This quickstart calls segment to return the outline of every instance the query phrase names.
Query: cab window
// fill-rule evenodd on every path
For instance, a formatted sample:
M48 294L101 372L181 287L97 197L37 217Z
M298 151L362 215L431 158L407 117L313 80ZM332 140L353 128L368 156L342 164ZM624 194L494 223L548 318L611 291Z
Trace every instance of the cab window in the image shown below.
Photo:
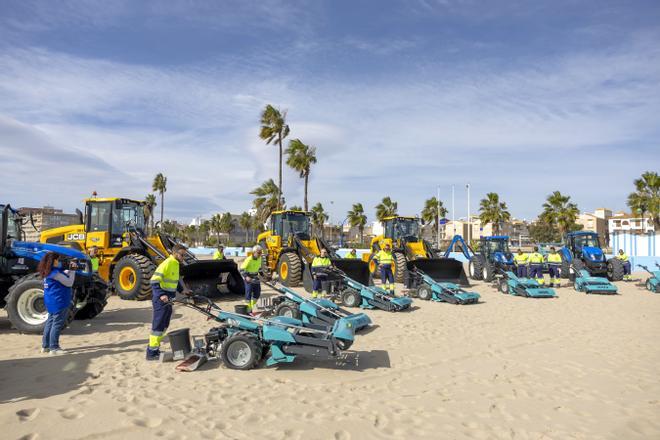
M109 231L110 222L110 218L112 205L111 202L100 202L91 204L91 207L89 211L89 225L88 230L89 232L102 231Z

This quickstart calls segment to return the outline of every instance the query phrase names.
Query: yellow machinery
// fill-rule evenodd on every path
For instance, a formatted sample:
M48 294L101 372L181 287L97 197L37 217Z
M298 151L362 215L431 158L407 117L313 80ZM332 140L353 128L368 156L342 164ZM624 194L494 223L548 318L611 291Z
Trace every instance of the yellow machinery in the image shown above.
M416 267L437 281L458 283L464 285L468 284L467 278L461 262L451 258L438 257L429 243L421 238L420 220L416 217L393 216L383 219L384 233L371 239L371 253L362 255L363 260L369 264L369 270L373 276L377 274L377 266L374 258L376 253L386 245L390 244L394 259L394 274L396 282L405 283L408 279L409 270Z
M333 266L343 271L351 278L364 284L369 284L369 277L368 266L363 261L342 259L337 256L332 248L320 238L311 236L311 213L302 211L285 210L273 212L270 218L268 230L260 234L257 240L264 250L264 264L271 273L276 273L283 284L290 287L296 287L302 283L307 290L311 289L312 280L311 275L311 264L314 257L320 254L321 249L326 249L331 260Z
M123 299L140 300L149 298L151 294L150 279L156 267L170 252L176 241L172 237L159 232L148 238L145 233L144 202L122 198L91 198L85 200L85 214L80 213L80 224L68 226L42 231L40 241L44 243L63 244L86 252L95 245L99 251L99 276L111 284L113 290ZM243 293L244 285L235 263L230 260L201 261L188 252L185 263L181 266L181 275L188 288L201 295L210 295L223 288L235 293Z

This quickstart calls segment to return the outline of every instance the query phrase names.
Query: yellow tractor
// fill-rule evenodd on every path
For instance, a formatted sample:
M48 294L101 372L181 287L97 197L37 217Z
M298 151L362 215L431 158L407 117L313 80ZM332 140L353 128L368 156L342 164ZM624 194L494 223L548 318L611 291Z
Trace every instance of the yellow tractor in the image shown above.
M417 268L435 280L441 282L450 282L465 285L469 284L461 261L437 255L430 244L421 238L420 220L416 217L392 216L383 219L384 234L374 237L371 241L371 253L361 255L363 260L369 264L369 272L376 277L378 268L374 257L386 244L390 244L394 259L394 270L395 281L401 283L407 282L410 269Z
M144 202L122 198L96 198L85 199L85 214L80 213L80 224L42 231L40 239L42 243L62 244L86 252L92 247L97 247L99 252L99 274L123 300L144 300L151 296L150 279L157 265L168 256L176 242L174 238L160 232L148 237L145 232ZM181 268L181 275L188 288L200 295L211 295L219 291L227 291L240 294L244 293L244 285L236 264L231 260L200 261L189 251Z
M285 210L272 213L269 222L268 230L259 235L257 241L264 250L263 258L265 267L272 273L276 273L280 281L288 287L296 287L302 283L306 290L311 290L312 283L311 270L311 264L314 257L320 254L321 249L326 249L333 266L342 271L349 277L363 284L369 284L370 275L367 264L360 260L341 259L325 241L318 237L313 237L311 233L311 213L303 211Z

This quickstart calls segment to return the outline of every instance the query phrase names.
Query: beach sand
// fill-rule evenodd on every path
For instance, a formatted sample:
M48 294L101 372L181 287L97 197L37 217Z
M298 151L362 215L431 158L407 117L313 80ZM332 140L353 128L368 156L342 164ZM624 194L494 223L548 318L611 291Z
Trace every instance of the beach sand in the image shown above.
M0 423L4 439L226 439L465 439L611 439L660 438L660 294L653 294L634 284L620 282L618 296L591 296L561 287L556 299L531 299L502 295L484 282L473 285L484 303L469 307L415 300L413 311L397 313L368 310L375 327L362 334L339 361L298 361L293 364L242 372L227 369L212 361L193 373L174 372L175 363L147 363L144 358L151 314L150 302L128 302L112 297L105 311L93 321L76 321L62 336L62 345L72 353L58 358L38 354L41 336L17 334L10 326L3 311L0 315ZM193 334L203 334L212 324L199 314L179 306L170 330L189 326ZM233 309L235 300L220 300L219 305Z

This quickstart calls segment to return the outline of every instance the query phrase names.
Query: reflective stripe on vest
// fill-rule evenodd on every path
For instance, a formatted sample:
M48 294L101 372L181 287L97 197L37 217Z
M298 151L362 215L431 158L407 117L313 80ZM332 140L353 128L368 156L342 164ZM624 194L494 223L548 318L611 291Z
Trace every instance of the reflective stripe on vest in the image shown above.
M241 265L241 270L247 273L252 274L257 274L261 268L262 260L261 258L254 258L254 256L250 256L245 259Z
M529 262L532 264L538 264L543 263L543 256L539 253L535 252L535 253L530 254L529 258Z
M519 265L523 265L527 263L529 257L528 254L516 254L514 257L515 263Z
M331 261L328 257L322 258L324 257L315 257L312 263L312 267L324 267L329 266L331 265Z
M151 278L150 282L158 282L161 289L170 292L176 292L179 280L179 263L171 254L159 265Z
M393 256L391 252L387 252L383 250L382 250L377 253L377 254L375 258L377 259L379 264L382 265L391 265L393 262Z
M560 254L556 253L550 253L548 256L548 263L555 263L555 264L563 262L561 257Z

